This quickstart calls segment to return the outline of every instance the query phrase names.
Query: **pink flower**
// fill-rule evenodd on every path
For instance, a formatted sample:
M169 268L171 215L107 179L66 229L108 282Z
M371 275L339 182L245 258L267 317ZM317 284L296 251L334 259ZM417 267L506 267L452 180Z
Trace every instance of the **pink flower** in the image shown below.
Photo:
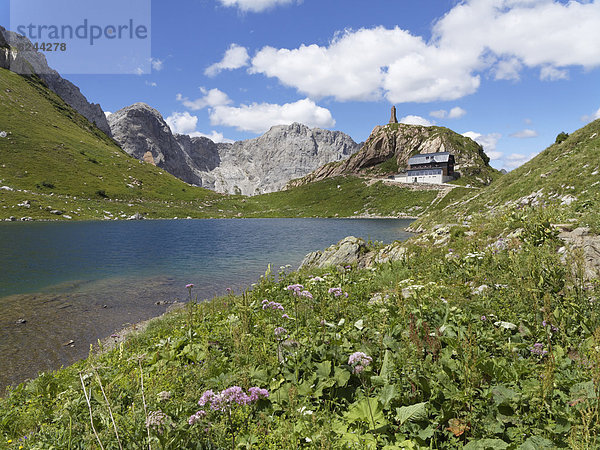
M187 284L186 287L188 289L190 289L194 287L196 285L192 284Z
M349 356L348 364L352 367L352 372L355 374L360 374L366 367L372 363L372 358L364 353L362 352L356 352Z

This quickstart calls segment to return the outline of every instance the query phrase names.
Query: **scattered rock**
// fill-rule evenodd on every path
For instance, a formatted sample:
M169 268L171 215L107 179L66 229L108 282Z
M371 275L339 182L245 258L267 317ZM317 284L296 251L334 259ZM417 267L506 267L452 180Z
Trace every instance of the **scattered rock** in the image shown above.
M51 210L50 213L54 215L62 215L63 213L62 211L58 210Z
M0 131L0 138L6 138L7 136L7 132L3 131Z
M23 324L27 323L27 320L22 318L19 318L16 322L16 324Z
M127 220L143 220L144 218L144 216L138 212L128 218Z
M63 344L63 346L75 347L74 346L74 342L75 344L74 340L69 340L69 341Z

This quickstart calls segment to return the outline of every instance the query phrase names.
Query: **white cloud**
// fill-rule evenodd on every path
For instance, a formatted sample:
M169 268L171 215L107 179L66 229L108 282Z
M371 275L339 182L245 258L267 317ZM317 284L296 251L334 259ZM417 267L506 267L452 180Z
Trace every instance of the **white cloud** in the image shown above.
M253 57L250 72L277 78L283 84L314 98L331 96L340 101L369 101L385 98L394 103L454 100L473 93L479 88L481 75L489 72L497 79L518 80L523 68L539 68L542 80L553 81L567 76L566 67L579 66L589 69L600 66L600 52L596 49L600 38L600 1L506 0L464 0L455 6L433 26L432 38L428 41L399 28L387 29L383 27L344 31L335 35L328 45L303 45L294 49L264 47Z
M329 110L318 106L311 99L305 99L292 103L288 103L283 105L263 103L255 103L248 105L243 104L238 107L226 106L217 106L211 109L209 115L212 124L235 127L239 130L261 133L266 131L275 125L286 125L297 122L313 127L321 127L326 128L335 126L335 122Z
M431 116L438 119L443 119L447 117L448 113L446 110L434 110L436 111L432 111L428 114Z
M206 69L204 73L210 77L214 77L223 70L232 70L247 66L249 62L249 57L247 49L234 43L229 48L220 62L213 64Z
M211 139L213 142L218 143L233 143L234 141L230 139L223 137L225 136L221 133L217 132L213 130L210 134L206 134L196 131L188 134L192 137L205 137Z
M600 107L596 112L590 115L585 115L581 117L581 120L586 123L591 122L595 120L600 119Z
M147 81L144 83L148 86L153 87L157 87L157 83L155 82L151 82Z
M169 126L174 134L189 134L195 132L197 125L198 121L198 117L192 115L187 111L182 113L178 112L174 112L173 114L166 118L166 122Z
M532 138L538 137L538 132L534 130L530 129L524 129L517 132L511 134L510 137L523 139Z
M222 5L229 7L236 7L245 12L247 11L254 12L261 12L268 9L278 5L284 5L294 3L294 0L219 0Z
M516 153L514 153L509 155L505 158L504 165L506 168L513 169L518 167L522 165L532 159L536 155L527 155Z
M206 90L205 88L199 88L203 95L203 96L195 100L191 100L187 97L183 97L179 92L176 97L176 100L181 102L187 108L193 110L199 110L208 107L213 107L227 105L232 103L231 99L229 98L227 94L215 88L215 89Z
M568 79L568 71L563 69L563 70L557 68L552 66L543 66L540 71L540 80L545 81L551 81L564 80Z
M518 81L520 78L520 72L524 66L519 59L515 58L510 58L508 59L500 60L494 63L491 70L496 80L509 80Z
M449 119L457 119L463 117L467 112L463 109L459 107L454 107L449 111L448 116Z
M151 58L150 60L152 68L156 71L160 71L163 69L164 61L157 58Z
M480 144L483 148L486 154L490 159L492 161L498 160L502 158L503 153L496 150L496 146L502 135L498 133L492 133L484 135L480 133L470 131L462 134L463 136L468 137Z
M435 124L434 123L429 121L426 119L420 116L412 115L408 115L399 119L399 123L401 123L411 125L431 126Z
M457 119L463 117L467 112L463 109L457 106L453 108L449 111L445 110L440 110L432 111L428 114L431 116L440 119L448 118L449 119Z

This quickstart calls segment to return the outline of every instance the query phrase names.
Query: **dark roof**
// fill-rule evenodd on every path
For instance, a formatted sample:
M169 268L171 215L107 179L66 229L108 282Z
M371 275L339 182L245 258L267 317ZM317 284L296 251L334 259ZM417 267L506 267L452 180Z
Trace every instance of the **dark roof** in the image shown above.
M448 152L440 152L436 153L421 154L415 155L408 160L408 165L415 165L426 164L434 162L441 163L445 162L449 162L451 154Z

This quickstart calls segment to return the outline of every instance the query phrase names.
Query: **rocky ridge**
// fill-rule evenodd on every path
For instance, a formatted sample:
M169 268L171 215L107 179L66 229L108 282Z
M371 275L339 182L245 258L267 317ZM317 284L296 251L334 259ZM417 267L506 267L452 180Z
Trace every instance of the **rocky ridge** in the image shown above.
M411 156L421 153L449 152L453 154L456 161L455 170L462 176L475 176L481 184L489 184L493 170L489 165L489 159L485 154L482 147L469 138L458 134L446 128L391 123L386 125L375 127L368 139L359 151L347 160L340 163L332 163L321 167L302 179L292 181L288 186L292 187L327 178L345 175L367 175L372 172L378 175L391 175L406 169L408 160Z
M253 195L277 191L284 187L289 180L304 176L327 162L344 160L358 150L359 146L345 133L308 127L297 123L272 127L268 132L258 138L231 143L216 143L205 137L192 137L185 135L173 135L167 124L157 111L142 103L136 103L109 116L109 122L114 138L126 152L141 160L145 160L163 168L186 182L223 193Z
M97 104L89 103L77 86L61 77L59 73L49 67L44 54L35 50L31 42L26 37L7 30L0 25L0 68L7 69L19 74L27 76L38 76L47 86L64 100L70 106L105 133L110 136L111 131L102 108Z

